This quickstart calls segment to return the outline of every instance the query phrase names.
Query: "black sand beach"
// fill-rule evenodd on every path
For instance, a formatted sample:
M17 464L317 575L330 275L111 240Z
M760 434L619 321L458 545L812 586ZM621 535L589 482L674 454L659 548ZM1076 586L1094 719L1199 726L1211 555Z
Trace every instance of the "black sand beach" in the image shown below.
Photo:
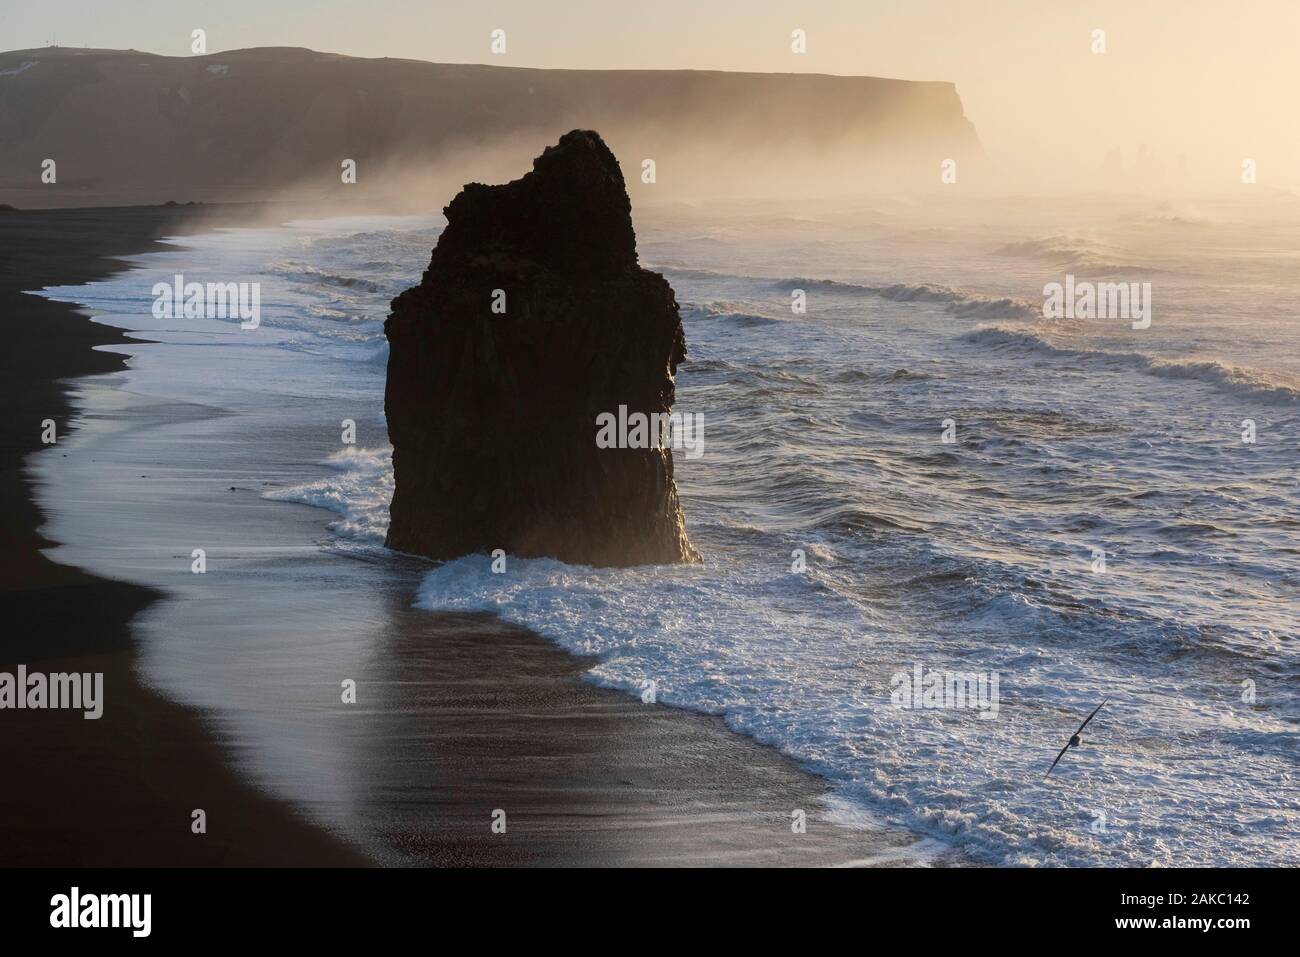
M750 865L825 865L898 861L915 836L838 827L824 817L825 783L781 755L727 730L720 719L657 706L582 681L587 664L528 631L482 616L437 616L410 608L419 568L413 564L409 592L392 595L380 623L387 659L367 687L395 729L378 762L407 762L421 769L414 792L387 797L395 807L374 848L357 848L309 822L307 814L245 782L230 749L238 743L198 712L161 697L141 684L130 620L153 602L172 600L149 589L97 578L47 559L22 460L29 454L60 456L59 448L40 446L40 420L54 417L64 436L70 410L62 379L115 371L121 359L92 347L124 339L63 305L21 293L23 289L90 281L120 267L107 257L149 250L154 238L254 220L269 211L255 208L139 208L0 213L0 301L9 347L3 387L12 411L4 423L3 642L0 667L105 672L105 717L86 722L77 711L6 711L0 715L0 732L9 773L0 798L0 863L38 865L353 865L379 862L445 865ZM234 495L223 507L248 519L255 510L288 510L302 526L325 525L314 510ZM208 812L208 834L190 834L190 811L199 806ZM492 834L490 812L509 808L509 834ZM807 834L791 833L791 811L808 811ZM414 728L397 714L417 705L421 723Z
M42 519L29 494L22 460L40 446L40 422L52 417L65 435L70 411L62 378L114 371L121 357L93 350L96 345L124 340L115 330L89 322L71 307L22 293L48 284L90 282L122 267L107 257L147 251L158 236L179 234L246 217L252 211L157 207L0 213L0 311L6 343L0 386L8 413L0 426L0 494L5 516L0 551L0 613L5 623L0 669L26 663L32 670L103 672L106 702L103 718L87 722L78 711L5 711L0 719L7 774L0 796L0 863L9 866L193 866L279 864L363 864L363 857L303 823L292 811L234 779L197 713L147 691L136 679L129 620L158 596L146 589L98 578L48 560L40 550L50 544L38 532ZM190 815L197 794L220 825L201 838L190 833ZM57 444L42 454L59 455Z

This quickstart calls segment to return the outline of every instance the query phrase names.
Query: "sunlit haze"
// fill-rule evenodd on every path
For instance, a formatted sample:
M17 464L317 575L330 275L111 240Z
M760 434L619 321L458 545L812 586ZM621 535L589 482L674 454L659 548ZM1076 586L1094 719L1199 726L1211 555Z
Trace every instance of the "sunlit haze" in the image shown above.
M1177 3L1102 0L1084 5L1005 0L979 4L913 0L892 3L692 2L665 0L652 4L576 0L561 11L535 2L427 2L423 0L377 0L371 3L233 0L214 7L190 0L106 4L92 0L55 3L19 0L0 9L0 45L9 50L47 45L129 48L173 56L189 55L191 30L205 28L210 52L260 46L298 46L355 56L550 68L617 68L829 73L954 82L989 156L1010 183L1022 188L1228 191L1239 185L1242 160L1256 160L1260 185L1293 188L1300 183L1300 125L1294 122L1293 98L1300 76L1295 44L1300 32L1300 4L1278 0L1245 0L1230 7L1198 0ZM493 29L507 30L508 53L492 56L488 40ZM793 29L807 31L807 54L790 52ZM1094 53L1094 30L1105 30L1105 53Z

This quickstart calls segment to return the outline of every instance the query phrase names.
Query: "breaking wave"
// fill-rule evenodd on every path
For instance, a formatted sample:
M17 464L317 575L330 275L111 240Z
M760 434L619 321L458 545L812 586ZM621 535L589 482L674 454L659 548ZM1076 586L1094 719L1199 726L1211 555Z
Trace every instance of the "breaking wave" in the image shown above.
M1288 383L1263 371L1247 369L1212 360L1160 359L1141 353L1083 349L1058 346L1036 333L1026 329L994 325L981 327L967 332L958 337L962 341L1003 351L1017 351L1027 354L1131 369L1160 378L1204 383L1236 396L1265 404L1282 405L1300 403L1300 383Z

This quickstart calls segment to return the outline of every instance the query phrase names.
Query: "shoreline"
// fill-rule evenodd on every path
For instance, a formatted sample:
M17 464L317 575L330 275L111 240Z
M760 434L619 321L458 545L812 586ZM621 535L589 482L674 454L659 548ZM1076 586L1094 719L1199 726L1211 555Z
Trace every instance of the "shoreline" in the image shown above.
M136 866L359 865L365 858L304 822L293 810L236 779L199 713L144 688L136 674L137 648L130 632L132 620L162 596L155 590L106 579L51 561L42 551L56 545L40 533L44 520L33 498L24 460L40 448L41 420L54 418L62 440L74 413L66 380L121 370L125 358L95 347L139 341L84 317L75 307L24 293L26 289L94 281L129 267L113 258L159 249L158 238L238 223L265 211L260 207L143 207L139 208L15 211L0 214L0 245L10 252L0 270L0 310L4 317L8 359L0 387L12 414L3 418L0 490L6 515L0 549L4 585L0 595L9 635L0 647L0 662L46 671L104 672L105 715L86 722L78 711L7 711L0 713L0 734L10 772L0 798L0 864L7 866ZM190 832L191 810L203 806L213 823L205 836Z
M384 666L395 674L367 681L367 692L385 695L384 731L398 746L384 759L421 767L416 812L403 817L382 806L371 810L395 819L369 836L391 852L374 855L391 864L862 864L915 860L916 834L837 827L824 820L829 784L776 751L728 729L721 718L665 707L647 708L634 697L581 680L590 663L531 632L485 615L436 614L411 608L416 573L408 580L392 590L382 615L360 626L383 629L381 642L395 657ZM101 661L109 687L107 717L117 710L140 736L132 746L116 737L97 770L110 781L89 787L77 777L86 761L67 761L67 749L89 737L57 715L46 725L27 718L24 739L33 744L20 768L37 768L42 748L60 756L71 790L121 796L112 824L101 817L89 840L96 853L67 863L356 864L366 859L282 802L243 782L233 765L241 744L205 709L176 705L139 682L139 638L132 640L129 621L147 608L155 617L183 598L159 590L112 582L49 561L36 550L54 543L39 539L28 549L33 568L15 607L30 625L18 633L61 636L82 659ZM121 216L142 221L136 248L113 249L117 256L150 250L152 238L244 223L240 213L204 207L10 214L0 220L0 237L16 216L112 221ZM123 824L124 807L138 808L141 796L123 788L138 766L146 770L147 793L179 816L169 839L157 838L148 814ZM97 345L140 342L81 316L74 307L24 295L7 280L0 299L66 312ZM83 610L85 621L37 621L40 606L54 600L45 576L61 576L85 598L59 606ZM122 369L121 356L89 351L82 365L45 370L54 380ZM16 268L27 288L89 281L115 270L107 262L102 270L38 275ZM27 802L48 810L50 840L81 810L27 793ZM274 502L289 523L323 529L329 517L320 509ZM217 819L241 832L219 856L196 859L195 844L210 852ZM38 640L26 659L14 658L9 644L0 659L58 671ZM504 803L510 808L511 840L490 833L487 814ZM117 227L80 250L57 252L68 259L98 255L122 233ZM213 824L204 839L189 835L189 807L204 806ZM19 793L5 795L6 822L31 818ZM414 682L423 703L418 722L396 723L412 702L406 688ZM168 717L168 740L156 736L156 716L169 709L187 715L191 727ZM792 808L808 808L808 833L794 836L788 820ZM172 738L195 766L151 753ZM221 506L235 519L268 505L261 499ZM69 386L50 381L64 405L48 416L66 422ZM186 801L178 792L215 790L224 798ZM129 832L131 844L146 846L145 857L116 843ZM10 854L40 843L9 839ZM32 863L50 863L48 850L36 847ZM64 340L44 339L47 358ZM39 448L38 430L33 424L30 448ZM26 495L34 526L39 513Z

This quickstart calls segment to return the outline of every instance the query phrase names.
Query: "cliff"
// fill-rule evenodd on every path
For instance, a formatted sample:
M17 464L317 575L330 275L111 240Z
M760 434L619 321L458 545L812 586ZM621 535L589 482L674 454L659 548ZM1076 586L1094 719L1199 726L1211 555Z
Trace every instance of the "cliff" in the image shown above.
M130 51L52 49L0 52L0 200L22 207L238 200L391 198L409 209L413 190L437 202L470 178L501 182L530 159L557 129L598 128L625 162L627 182L639 191L642 160L652 157L658 165L657 193L774 192L774 186L839 184L895 190L912 180L935 184L941 159L957 158L968 174L983 153L952 84L810 74L765 74L704 71L577 71L355 58L291 48L260 48L186 57L168 57ZM58 163L58 183L41 184L41 162L50 157ZM346 158L357 162L356 184L343 184L340 165Z

